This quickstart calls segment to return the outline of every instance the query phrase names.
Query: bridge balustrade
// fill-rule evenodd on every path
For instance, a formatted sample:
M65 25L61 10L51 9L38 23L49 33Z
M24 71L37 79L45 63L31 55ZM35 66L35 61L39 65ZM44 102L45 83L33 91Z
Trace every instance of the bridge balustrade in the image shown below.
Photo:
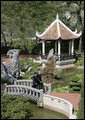
M17 80L13 83L16 85L22 85L32 87L33 83L33 80Z
M5 83L5 92L11 95L20 95L28 97L28 99L30 99L34 101L41 101L43 96L43 89L39 90L28 86L20 85L6 85Z
M33 80L16 80L14 84L17 85L22 85L32 87L33 83ZM42 84L44 85L44 91L45 89L44 93L48 93L47 94L51 92L51 83L47 84L47 83Z

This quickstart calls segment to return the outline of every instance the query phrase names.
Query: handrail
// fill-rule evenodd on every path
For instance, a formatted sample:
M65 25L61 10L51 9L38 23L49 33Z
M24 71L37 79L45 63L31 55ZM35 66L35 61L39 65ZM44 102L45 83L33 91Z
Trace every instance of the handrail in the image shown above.
M32 100L37 101L41 101L42 99L43 94L43 90L42 89L40 90L27 86L21 85L5 85L5 92L12 95L20 95L25 96Z
M16 85L23 85L27 86L32 87L33 83L33 80L27 80L23 79L25 80L17 80L13 83ZM43 83L44 87L44 91L45 89L44 93L49 94L47 93L51 93L51 83L47 84L48 83Z
M33 83L33 80L28 80L22 79L24 80L17 80L13 83L16 85L23 85L27 86L32 87Z

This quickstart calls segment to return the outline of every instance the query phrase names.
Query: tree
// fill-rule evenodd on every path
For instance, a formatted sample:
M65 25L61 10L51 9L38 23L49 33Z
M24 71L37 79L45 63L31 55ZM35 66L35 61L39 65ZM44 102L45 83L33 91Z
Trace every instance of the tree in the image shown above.
M68 26L70 27L73 31L76 26L79 32L80 31L83 29L84 23L84 12L83 7L84 9L83 1L63 1L28 1L2 1L1 4L1 26L2 24L1 30L3 34L2 33L2 38L3 38L5 43L8 41L10 41L11 44L13 41L13 39L19 38L22 42L25 48L26 43L26 38L28 38L35 37L36 31L36 30L42 33L55 19L58 12L59 16L59 18ZM72 26L74 25L70 23L74 22L75 24L75 20L76 22L75 26ZM80 43L79 49L81 49L81 46L82 42L80 41L81 45ZM74 12L72 11L74 7ZM75 6L73 7L71 6ZM78 42L77 43L78 45Z
M78 108L77 118L80 119L84 119L84 79L83 79L81 87L81 98L79 103Z

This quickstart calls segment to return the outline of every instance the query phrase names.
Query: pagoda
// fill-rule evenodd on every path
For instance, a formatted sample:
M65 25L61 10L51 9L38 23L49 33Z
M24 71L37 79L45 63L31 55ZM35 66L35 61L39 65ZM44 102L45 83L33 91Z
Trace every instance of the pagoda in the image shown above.
M45 31L41 34L40 35L37 31L36 34L36 38L38 42L39 40L42 44L42 55L45 56L45 45L46 41L54 41L55 43L55 55L58 56L59 59L58 60L56 63L59 64L64 64L71 63L75 62L74 53L74 40L79 38L81 36L82 32L78 33L77 32L77 28L74 32L66 26L60 19L59 21L58 13L56 18ZM68 41L69 45L69 49L68 53L62 54L61 53L61 42L63 41Z

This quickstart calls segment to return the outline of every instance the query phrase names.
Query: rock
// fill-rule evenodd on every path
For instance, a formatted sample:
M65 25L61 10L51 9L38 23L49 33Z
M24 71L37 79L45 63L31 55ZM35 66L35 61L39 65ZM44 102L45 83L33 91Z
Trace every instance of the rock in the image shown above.
M8 68L10 67L8 67L2 63L1 64L1 65L3 76L4 79L7 80L12 83L15 81L15 78L14 78L12 73L10 69Z
M32 68L33 67L28 67L27 71L25 72L29 72Z
M23 73L20 69L20 76L22 76L26 73L24 71Z
M19 77L20 72L19 71L19 54L20 50L16 49L11 49L13 50L9 50L7 53L7 54L10 58L10 62L8 66L10 69L14 77Z
M49 52L48 57L47 55L47 60L48 60L54 56L54 50L52 48Z

